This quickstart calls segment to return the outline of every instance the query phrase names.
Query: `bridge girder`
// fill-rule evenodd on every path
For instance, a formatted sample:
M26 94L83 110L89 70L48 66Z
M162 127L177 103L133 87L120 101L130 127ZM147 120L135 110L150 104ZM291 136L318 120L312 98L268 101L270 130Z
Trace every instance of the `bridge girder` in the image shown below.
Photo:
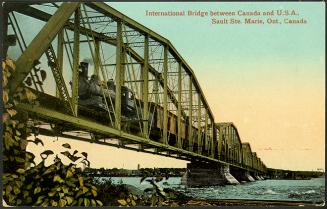
M103 3L94 2L92 3L62 3L57 9L55 13L51 14L30 6L17 7L14 11L46 22L45 26L41 29L16 61L17 68L11 83L11 90L14 91L18 85L22 84L27 75L31 72L35 64L52 44L56 37L61 37L57 52L59 57L57 57L58 67L63 71L63 50L69 40L65 43L64 30L72 30L74 37L72 55L73 59L72 70L73 77L72 84L72 95L71 102L74 108L71 115L42 105L38 107L25 104L20 104L20 109L40 116L46 120L50 121L70 124L83 130L127 140L137 144L143 144L170 152L179 153L176 158L219 163L242 168L241 161L242 153L241 141L236 128L233 123L215 124L213 115L200 86L192 69L168 40ZM89 45L97 74L101 71L103 72L101 60L99 58L99 41L116 47L116 91L120 96L121 86L125 83L123 74L129 64L133 69L132 58L138 64L142 66L141 77L143 81L141 93L144 104L142 112L143 135L139 136L128 133L121 129L121 97L116 97L114 110L115 126L107 126L79 117L78 112L78 67L80 51L81 35L88 37L86 41ZM148 105L150 77L148 73L150 73L163 90L163 135L161 143L151 140L149 134L150 121L147 120L149 113ZM117 25L116 37L110 36L85 26L90 22L84 22L87 17L86 6L104 15L112 18ZM126 26L144 35L144 55L140 54L128 44L127 34L124 41L123 31ZM162 72L150 63L149 46L150 39L160 43L164 53ZM234 162L227 162L215 158L215 150L218 149L218 157L221 153L221 142L222 128L228 129L229 143L232 148L231 157ZM177 127L175 131L177 142L175 146L168 145L169 130L168 123L173 116L170 112L168 97L177 111L176 121ZM176 72L170 71L169 60L171 56L178 64ZM173 79L170 74L177 73L177 97L171 83ZM184 129L184 139L181 125L183 119L188 126L188 140ZM92 52L91 42L95 42L94 51ZM237 141L239 150L233 149ZM73 22L68 18L74 15ZM182 93L185 89L187 99ZM184 71L187 78L182 77ZM81 9L85 12L84 17ZM258 165L262 162L257 160ZM127 61L129 56L131 62ZM219 138L215 138L219 133Z

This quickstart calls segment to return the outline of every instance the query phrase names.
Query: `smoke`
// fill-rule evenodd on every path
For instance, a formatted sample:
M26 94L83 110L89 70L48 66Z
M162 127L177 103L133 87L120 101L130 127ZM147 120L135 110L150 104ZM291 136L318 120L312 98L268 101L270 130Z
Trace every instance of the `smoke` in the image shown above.
M88 65L93 65L94 63L93 64L93 59L91 58L85 58L81 61L84 62L86 62L90 64Z

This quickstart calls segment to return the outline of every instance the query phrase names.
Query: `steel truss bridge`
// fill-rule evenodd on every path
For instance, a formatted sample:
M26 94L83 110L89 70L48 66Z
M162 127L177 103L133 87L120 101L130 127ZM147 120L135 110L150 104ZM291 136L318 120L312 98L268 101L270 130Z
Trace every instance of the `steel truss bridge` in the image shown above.
M143 152L156 154L199 163L217 163L259 173L266 173L266 167L247 142L243 144L234 123L215 123L215 119L203 92L192 69L182 57L170 41L104 3L97 2L75 3L5 3L5 35L14 35L17 45L9 46L8 53L16 62L16 70L12 77L10 87L13 92L21 83L32 89L38 97L39 105L27 104L19 104L19 110L28 112L29 117L40 122L39 129L41 135L58 136ZM81 75L79 63L83 60L89 64L88 76L97 75L102 94L100 98L104 108L98 109L81 104L79 84ZM116 94L115 98L106 96L105 92L111 88L108 84L109 80L115 82L112 91ZM134 116L130 117L125 112L127 103L134 107ZM130 90L131 95L123 95L126 88ZM45 79L44 72L48 75Z

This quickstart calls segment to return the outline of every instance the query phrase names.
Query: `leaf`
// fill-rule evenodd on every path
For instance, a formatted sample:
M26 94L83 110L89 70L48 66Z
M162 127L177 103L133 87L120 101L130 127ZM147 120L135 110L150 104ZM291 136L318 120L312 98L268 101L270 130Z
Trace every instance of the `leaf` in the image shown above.
M83 198L79 198L78 202L78 206L81 206L84 200Z
M20 174L24 174L25 172L25 170L21 168L17 169L16 172Z
M42 159L45 159L50 155L54 154L54 152L50 150L45 150L47 151L42 152L40 155Z
M43 70L41 70L40 73L42 81L44 81L46 79L46 75L47 75L45 71Z
M51 206L55 206L54 207L58 206L58 203L56 201L52 200L51 202Z
M155 179L156 182L159 182L163 180L163 177L159 176L158 175Z
M6 62L4 61L2 61L2 69L3 71L6 67Z
M84 194L90 190L86 187L84 185L82 189L83 189L83 194Z
M63 151L65 152L60 152L61 154L67 157L69 157L71 155L69 151Z
M77 160L81 158L82 157L78 157L71 155L70 154L69 158L72 162L76 162Z
M7 109L7 111L11 117L12 117L17 114L17 111L13 109Z
M6 190L6 195L7 197L12 190L12 187L9 185L7 185L6 188L5 192Z
M5 62L5 64L11 68L13 70L14 70L16 69L15 65L11 59L6 59Z
M59 201L59 205L60 207L64 207L66 205L67 201L63 199L60 199Z
M84 198L84 206L89 206L90 204L90 200L86 198Z
M154 196L152 196L151 201L151 206L155 206L159 200L158 197Z
M56 194L56 191L50 191L52 192L48 192L48 196L52 197L53 196Z
M21 205L22 201L23 200L19 199L15 202L18 202L15 204L20 205Z
M23 193L23 197L26 198L29 194L29 192L28 191L24 191Z
M41 192L41 187L36 187L34 190L34 194L36 194L40 192Z
M55 171L55 167L52 166L47 169L46 170L43 174L44 176L49 174Z
M2 118L3 123L5 123L10 119L10 115L7 113L3 113Z
M19 163L25 163L25 160L24 159L19 157L15 157L15 161L17 161Z
M117 200L120 205L122 206L126 206L127 204L127 202L123 199L119 199L121 200Z
M10 195L9 198L9 203L12 203L16 196L12 195Z
M93 189L91 191L94 197L98 196L97 195L97 191Z
M92 206L96 206L96 201L93 199L91 199L91 204Z
M103 204L100 200L96 200L96 201L99 206L103 206Z
M53 179L53 182L57 182L61 183L65 181L58 175L55 175Z
M46 197L43 195L41 196L39 196L35 204L38 205L42 203L44 198Z
M20 131L16 130L16 132L15 132L17 136L21 136L21 135Z
M90 162L86 159L82 160L81 163L83 163L86 167L90 167Z
M69 169L66 174L66 178L69 178L73 176L73 174Z
M84 180L82 176L79 176L78 178L80 186L81 187L85 186L84 185Z
M68 149L71 149L71 146L67 143L63 144L62 145L62 146Z
M67 187L63 187L62 190L64 193L68 193L68 191L69 191Z
M69 180L68 182L66 178L66 183L69 187L71 187L75 188L77 186L75 184L70 181Z
M64 197L66 198L67 204L67 205L71 205L72 201L73 203L73 198L69 196Z
M136 202L133 200L131 200L131 202L132 206L136 206Z
M82 152L81 155L83 155L86 159L88 156L88 154L86 152Z
M140 181L141 184L147 177L148 176L143 176Z
M133 200L137 200L138 199L137 196L132 194L132 196Z
M2 79L3 77L3 81L2 86L5 87L7 86L8 82L8 77L10 77L5 74L7 74L6 71L3 71L3 74L4 72Z
M31 197L27 197L26 200L27 205L28 204L32 202L33 201Z
M42 140L38 138L34 138L36 139L32 142L35 143L37 145L40 143L43 147L44 145L44 144Z
M9 100L9 95L8 91L4 90L3 91L3 103L6 104Z
M16 186L15 185L13 190L16 195L20 193L20 189Z

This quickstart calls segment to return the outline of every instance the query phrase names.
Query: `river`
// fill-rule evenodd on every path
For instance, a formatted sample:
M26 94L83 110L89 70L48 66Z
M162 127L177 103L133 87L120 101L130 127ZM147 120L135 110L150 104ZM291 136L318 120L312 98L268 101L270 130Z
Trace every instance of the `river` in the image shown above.
M241 183L240 185L212 186L207 187L187 188L183 185L181 185L181 177L170 177L170 178L159 183L164 187L174 188L176 190L182 192L187 195L198 198L215 199L236 199L259 200L276 200L299 201L305 201L320 202L325 201L325 178L315 178L308 180L263 180L252 182ZM151 186L148 182L144 181L140 184L140 177L111 177L111 180L116 184L122 183L132 185L142 190ZM106 177L102 178L106 180Z

